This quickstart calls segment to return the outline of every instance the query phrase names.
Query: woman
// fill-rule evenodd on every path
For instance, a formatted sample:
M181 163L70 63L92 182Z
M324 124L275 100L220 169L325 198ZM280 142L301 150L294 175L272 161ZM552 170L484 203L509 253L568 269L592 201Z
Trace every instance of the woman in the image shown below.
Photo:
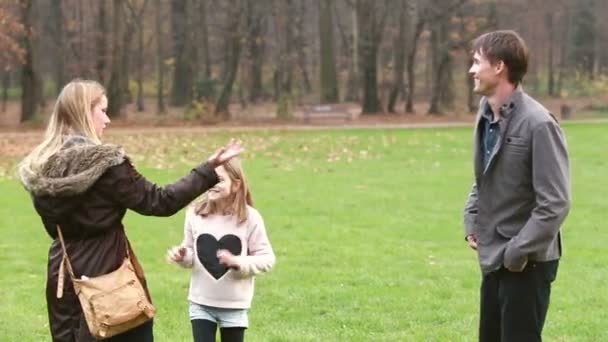
M110 121L106 113L108 101L103 87L97 81L75 80L65 86L59 95L48 125L44 141L31 152L20 164L19 173L22 183L31 194L34 206L47 232L53 240L49 251L46 296L51 333L53 341L95 341L90 334L77 297L67 275L61 299L57 292L59 268L63 255L57 232L57 226L61 227L75 277L94 277L114 271L121 265L126 254L125 232L122 220L128 208L144 215L167 216L174 214L219 181L214 169L241 152L240 143L232 141L227 147L219 150L206 162L196 167L187 175L171 185L159 187L149 182L137 172L122 149L115 145L101 143L100 139L106 126ZM113 338L109 341L153 341L151 321Z

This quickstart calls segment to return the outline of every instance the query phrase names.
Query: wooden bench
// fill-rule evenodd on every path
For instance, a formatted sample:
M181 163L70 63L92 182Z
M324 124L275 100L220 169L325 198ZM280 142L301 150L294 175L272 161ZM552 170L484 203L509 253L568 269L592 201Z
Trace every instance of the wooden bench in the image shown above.
M352 109L346 104L316 104L314 105L308 105L304 107L303 114L304 122L308 123L312 120L321 119L341 119L347 121L352 121L355 116L349 109Z

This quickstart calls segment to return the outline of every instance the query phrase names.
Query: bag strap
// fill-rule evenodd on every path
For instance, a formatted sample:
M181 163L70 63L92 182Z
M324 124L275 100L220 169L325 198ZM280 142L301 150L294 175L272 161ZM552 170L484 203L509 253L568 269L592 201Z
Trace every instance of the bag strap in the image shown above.
M126 249L127 257L130 261L134 267L134 270L136 274L140 280L145 280L145 278L143 270L136 255L133 250L129 240L126 236L126 233L125 235L126 245Z
M68 255L67 251L61 230L60 226L57 224L57 230L63 253L63 257L62 261L60 265L60 276L62 273L62 268L64 267L64 263L67 264L68 271L72 279L75 279L73 269L70 261ZM133 251L129 241L125 233L125 239L127 247L126 252L126 258L130 259L136 269L137 276L143 277L143 271Z
M149 291L147 287L147 283L143 269L136 255L133 250L129 240L125 233L125 238L127 246L127 257L130 261L133 266L136 275L142 285L144 289L149 302L152 303L151 298Z
M61 229L59 225L57 225L57 230L60 242L62 247L64 260L67 265L69 273L73 280L74 274L72 266L70 261L68 255L63 236Z
M57 298L62 298L64 286L65 278L65 265L67 265L67 268L72 281L75 279L74 274L72 266L70 261L68 255L63 236L61 229L59 225L57 225L57 230L63 253L63 256L61 261L59 270L58 274L57 295L56 293Z
M70 276L73 283L75 278L72 266L70 262L60 226L57 224L57 230L63 253L63 257L60 266L58 277L57 294L57 298L62 298L65 278L65 272L64 265L66 265ZM131 246L130 242L125 233L126 251L126 258L128 258L133 266L135 274L140 281L144 288L149 301L151 302L151 297L147 288L146 279L141 265Z

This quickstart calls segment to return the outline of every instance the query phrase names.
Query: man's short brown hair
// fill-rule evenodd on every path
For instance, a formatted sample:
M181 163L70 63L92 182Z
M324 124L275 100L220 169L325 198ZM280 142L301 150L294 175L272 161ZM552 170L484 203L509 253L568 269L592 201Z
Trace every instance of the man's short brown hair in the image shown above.
M501 61L507 66L509 82L516 85L520 83L527 71L528 63L528 49L523 39L515 31L509 30L500 30L489 32L482 35L475 39L472 44L472 53L478 52L484 56L493 65Z

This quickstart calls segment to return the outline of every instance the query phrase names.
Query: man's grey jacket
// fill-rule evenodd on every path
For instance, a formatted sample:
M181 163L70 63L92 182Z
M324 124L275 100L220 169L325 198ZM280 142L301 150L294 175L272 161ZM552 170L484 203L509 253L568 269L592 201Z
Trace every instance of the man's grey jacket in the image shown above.
M479 263L484 274L500 269L502 265L513 270L523 270L528 261L549 261L559 259L561 255L561 241L560 228L569 211L571 198L570 191L569 162L564 135L554 117L540 104L518 88L501 112L503 119L499 121L500 136L485 168L480 143L482 114L487 104L487 98L482 98L477 116L474 146L474 160L475 182L465 206L464 215L465 235L473 234L477 238Z

